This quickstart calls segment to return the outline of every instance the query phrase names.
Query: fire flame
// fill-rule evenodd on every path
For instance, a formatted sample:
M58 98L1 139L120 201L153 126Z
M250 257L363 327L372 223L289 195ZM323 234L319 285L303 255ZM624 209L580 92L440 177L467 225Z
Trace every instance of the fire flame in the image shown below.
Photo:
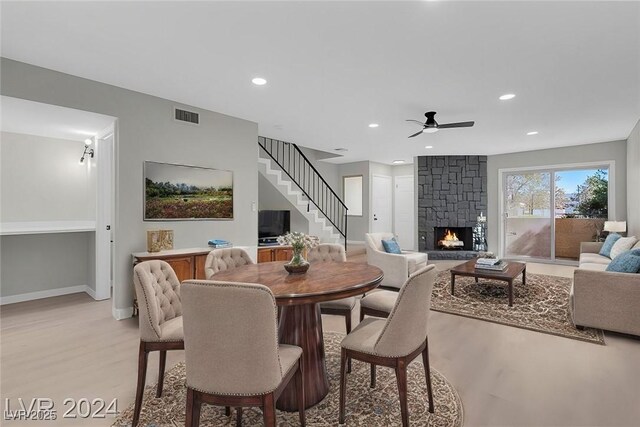
M457 237L456 233L451 233L451 232L448 228L446 231L446 234L443 239L445 241L459 241L458 237Z

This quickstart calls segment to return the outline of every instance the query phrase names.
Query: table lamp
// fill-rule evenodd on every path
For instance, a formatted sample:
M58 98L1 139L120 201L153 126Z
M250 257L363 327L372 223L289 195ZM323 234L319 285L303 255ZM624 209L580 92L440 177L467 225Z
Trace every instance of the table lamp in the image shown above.
M622 233L626 232L627 227L626 225L626 221L605 221L604 224L603 231L612 232L617 232Z

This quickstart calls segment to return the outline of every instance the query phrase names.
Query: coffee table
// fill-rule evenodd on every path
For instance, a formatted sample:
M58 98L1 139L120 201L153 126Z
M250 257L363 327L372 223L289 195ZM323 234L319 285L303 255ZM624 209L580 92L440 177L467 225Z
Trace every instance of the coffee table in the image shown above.
M477 284L479 278L489 279L508 282L509 307L513 306L513 280L522 273L522 284L526 286L526 264L518 262L508 262L506 270L496 271L485 269L475 269L476 259L472 259L451 269L451 294L454 295L455 283L455 276L461 276L474 277Z

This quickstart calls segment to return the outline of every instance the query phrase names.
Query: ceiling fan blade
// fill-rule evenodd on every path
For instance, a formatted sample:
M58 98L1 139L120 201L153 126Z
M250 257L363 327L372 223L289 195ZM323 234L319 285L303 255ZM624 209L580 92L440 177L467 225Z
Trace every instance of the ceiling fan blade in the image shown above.
M460 122L456 123L440 124L439 123L438 128L454 128L471 127L473 126L475 122L473 121L469 121L467 122Z
M414 134L409 136L408 138L411 138L419 135L423 133L422 129L421 131L418 132Z
M409 122L413 122L422 125L420 126L424 126L424 123L417 120L414 120L408 119L405 121Z

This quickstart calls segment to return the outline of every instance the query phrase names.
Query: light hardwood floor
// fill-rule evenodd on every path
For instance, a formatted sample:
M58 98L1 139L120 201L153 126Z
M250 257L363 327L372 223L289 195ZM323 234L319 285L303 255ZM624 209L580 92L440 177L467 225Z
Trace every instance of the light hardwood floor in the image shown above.
M640 426L640 340L606 333L606 347L598 345L432 311L430 319L430 347L432 367L443 373L454 385L461 396L465 411L465 426ZM137 319L118 321L111 318L111 301L96 302L84 294L71 295L5 306L1 310L1 394L3 411L5 398L11 398L14 406L17 398L48 397L54 399L60 417L64 398L102 398L108 401L117 398L122 410L134 400L138 342ZM528 272L568 276L572 275L573 267L529 263ZM110 425L110 419L59 420L55 422L42 422L41 425ZM344 331L343 318L334 316L323 316L325 330ZM157 378L157 355L151 355L147 384L154 384ZM184 359L182 351L168 352L167 368ZM440 270L450 267L452 262L436 262ZM3 421L1 425L21 425L25 423ZM350 259L363 260L363 254ZM358 312L352 321L357 322Z

